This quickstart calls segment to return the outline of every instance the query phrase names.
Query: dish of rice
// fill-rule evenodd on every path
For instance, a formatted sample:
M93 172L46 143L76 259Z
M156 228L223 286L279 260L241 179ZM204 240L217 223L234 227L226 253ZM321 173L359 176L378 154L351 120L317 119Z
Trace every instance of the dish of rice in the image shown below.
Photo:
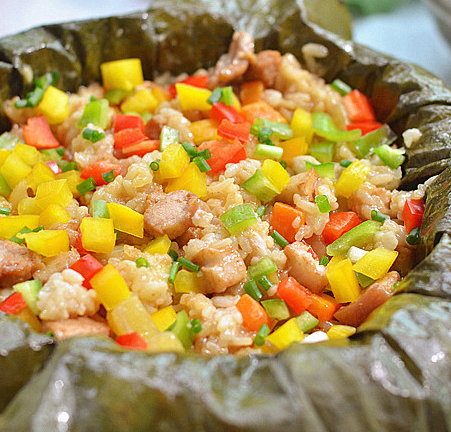
M367 96L338 79L329 84L301 67L293 55L268 50L255 53L251 35L237 31L228 50L211 69L176 77L164 74L152 81L144 81L139 59L124 59L101 64L103 83L80 88L77 93L67 94L57 88L57 77L49 74L36 80L35 89L23 99L16 97L4 104L13 128L0 136L0 287L0 311L20 317L35 330L61 340L77 335L104 334L126 348L151 351L192 351L206 355L227 354L275 353L295 343L309 343L352 336L369 315L395 293L397 284L415 264L415 251L424 209L424 183L411 191L398 191L405 148L422 136L417 129L407 130L399 140L386 124L378 123ZM323 45L307 44L302 48L310 70L315 70L317 59L328 54Z

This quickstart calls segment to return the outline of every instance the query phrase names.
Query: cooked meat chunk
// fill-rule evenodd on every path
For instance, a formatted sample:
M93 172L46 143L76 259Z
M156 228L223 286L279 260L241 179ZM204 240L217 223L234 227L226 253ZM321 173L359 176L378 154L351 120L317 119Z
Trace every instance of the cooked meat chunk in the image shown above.
M319 264L319 261L315 253L309 245L303 241L297 241L284 248L284 252L287 258L288 270L289 275L294 277L299 283L303 285L315 294L321 293L328 283L326 276L326 267Z
M71 337L80 336L93 335L95 334L109 336L110 334L110 329L107 323L100 319L95 319L84 317L62 320L56 321L44 321L42 332L52 331L55 336L55 340L60 341Z
M279 74L279 70L281 62L281 56L278 51L268 50L260 52L251 59L250 64L245 76L246 80L258 80L263 81L265 87L274 87L276 78Z
M393 285L401 279L397 271L390 272L382 278L370 285L361 295L357 300L350 304L339 309L334 316L341 324L357 327L361 325L372 311L381 305L393 295Z
M43 267L42 261L38 254L34 253L24 246L21 246L8 240L0 240L0 287L8 287L20 282L25 281L31 278L33 273Z
M248 68L249 64L249 58L253 57L254 44L252 36L250 34L240 31L242 32L235 32L228 52L220 57L213 70L210 72L208 81L210 89L218 86L226 84L242 76Z
M161 236L167 234L169 238L174 239L185 233L189 227L193 226L192 218L198 209L207 206L194 194L184 190L178 190L162 196L162 198L155 201L153 196L148 202L148 207L144 214L144 226L147 233L155 237Z
M246 266L243 260L237 251L230 245L220 250L209 247L203 249L194 257L193 262L201 266L201 270L204 276L205 287L206 293L219 293L236 284L246 277Z

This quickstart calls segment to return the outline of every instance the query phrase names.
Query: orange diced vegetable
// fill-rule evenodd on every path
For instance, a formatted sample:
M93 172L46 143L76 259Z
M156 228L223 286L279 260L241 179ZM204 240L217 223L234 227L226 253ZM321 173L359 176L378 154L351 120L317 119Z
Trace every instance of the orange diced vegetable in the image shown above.
M281 123L287 123L287 120L275 109L264 100L261 100L242 106L240 113L243 118L248 122L252 124L255 122L255 118L262 118L273 121Z
M271 327L270 319L266 311L263 306L247 294L244 294L236 304L236 306L240 312L243 318L243 324L251 330L254 331L258 331L261 325L266 324Z
M291 206L277 201L274 205L272 214L271 223L272 228L284 237L287 241L291 243L295 241L295 236L300 227L305 224L305 215L302 211Z

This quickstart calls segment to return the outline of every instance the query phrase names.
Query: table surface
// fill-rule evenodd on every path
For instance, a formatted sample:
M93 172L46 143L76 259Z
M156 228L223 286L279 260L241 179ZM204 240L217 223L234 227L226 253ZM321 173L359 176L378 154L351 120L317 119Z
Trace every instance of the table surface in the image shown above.
M451 48L440 33L430 12L420 0L410 0L390 13L355 18L353 30L354 40L380 51L394 56L399 59L409 61L417 64L428 70L451 85ZM138 11L146 8L148 0L110 0L104 1L82 0L1 0L2 6L2 12L0 16L0 37L21 31L37 25L112 15Z

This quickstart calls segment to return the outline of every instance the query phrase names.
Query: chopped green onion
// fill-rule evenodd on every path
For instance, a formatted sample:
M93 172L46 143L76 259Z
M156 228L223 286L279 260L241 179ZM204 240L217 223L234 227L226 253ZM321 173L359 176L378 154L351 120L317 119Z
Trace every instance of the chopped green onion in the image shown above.
M252 279L246 283L243 288L247 294L251 296L254 300L259 301L260 301L263 296L263 295L254 279Z
M20 109L21 108L29 107L33 108L39 105L44 95L46 90L50 85L55 85L59 75L56 71L51 73L48 73L36 79L34 85L34 90L28 93L27 94L25 99L20 99L15 102L15 107Z
M255 149L253 155L257 157L269 158L276 159L280 159L283 155L283 148L272 145L262 144L258 144Z
M214 103L216 103L220 101L222 96L222 90L220 87L216 87L212 92L210 96L207 100L208 103L212 105Z
M343 131L337 128L330 115L322 112L314 112L312 116L312 129L316 135L326 139L327 140L336 142L337 141L353 141L361 137L361 130L357 129L349 131Z
M199 171L203 173L211 170L211 168L207 162L203 157L198 156L194 158L193 161L199 169Z
M257 208L256 213L259 218L262 218L264 215L266 211L266 207L262 205Z
M173 261L173 262L170 269L168 280L169 283L173 284L177 273L181 265L178 261Z
M112 89L105 93L104 97L113 105L119 105L123 99L127 96L131 94L131 92L126 90L120 89Z
M148 262L145 258L141 257L137 259L136 259L135 263L137 268L145 267L149 267L149 263Z
M231 235L235 235L238 234L246 228L253 225L257 223L256 215L251 205L249 204L244 204L233 207L225 212L220 216L220 220Z
M87 140L88 140L92 143L95 143L105 137L105 134L96 130L88 128L85 128L82 133L82 137Z
M349 159L345 159L341 161L340 162L340 166L344 167L345 168L352 164L352 161L348 160Z
M291 127L288 123L282 123L276 122L266 119L257 117L255 120L255 124L263 126L264 129L268 129L270 135L274 134L276 136L281 139L286 140L292 138L293 134Z
M321 177L330 179L335 180L336 176L335 171L335 164L332 162L325 163L319 164L313 164L307 161L305 161L306 172L312 168L316 169L315 170Z
M92 216L98 218L108 218L110 217L107 205L107 203L105 200L95 199L96 200L92 200Z
M155 172L159 170L159 164L160 160L158 158L157 160L150 163L150 169Z
M19 245L23 244L25 241L25 239L21 238L16 237L18 236L14 236L9 239L9 240Z
M179 257L178 260L179 264L188 270L195 273L198 273L200 269L200 266L197 265L183 257Z
M111 171L104 173L102 173L102 177L105 182L105 183L109 183L113 181L114 181L115 177L113 168Z
M403 163L405 159L405 154L404 156L405 150L403 149L394 149L390 147L386 144L383 145L376 148L373 148L373 152L377 154L383 163L393 169L398 168Z
M205 149L201 151L198 151L195 156L196 157L201 157L207 160L207 159L211 159L211 153L209 149Z
M45 335L53 338L55 337L54 333L50 330L46 332Z
M329 85L342 96L344 96L352 91L352 87L351 87L347 84L341 80L337 78Z
M39 226L33 229L32 232L38 232L42 230L44 230L44 226L42 225L40 226Z
M420 242L420 238L419 234L420 230L417 226L416 228L413 228L410 233L407 237L406 240L408 244L412 245L416 245Z
M330 261L328 257L325 255L323 255L320 260L320 262L319 260L320 265L326 266L329 262Z
M287 305L284 300L280 299L268 299L270 300L265 300L261 302L262 305L265 309L271 319L282 320L288 319L290 317L290 313Z
M269 235L274 239L274 240L282 249L290 243L279 233L275 230Z
M90 98L90 102L93 102L98 100L95 96L91 96Z
M266 291L270 289L271 288L273 284L272 283L268 278L267 276L262 276L258 281L258 282Z
M59 162L57 162L58 165L62 171L63 172L67 172L73 170L78 170L78 166L76 162L72 161L73 162L67 162L62 160Z
M310 146L310 154L321 163L325 163L332 162L334 153L335 143L328 141L322 141L324 142L312 143Z
M202 327L200 319L196 318L191 321L191 330L196 334L200 333L202 331Z
M15 235L11 238L9 240L16 243L20 245L24 243L26 239L20 238ZM26 226L25 226L18 232L22 234L24 233L28 233L32 232L32 230ZM33 232L37 232L44 228L42 226L33 230Z
M386 215L375 210L372 210L371 213L371 219L378 222L382 222L382 224L385 220L390 219L390 216Z
M7 216L11 213L11 209L2 207L0 207L0 214L4 215L8 215Z
M168 254L171 258L173 261L177 261L178 258L178 254L175 250L171 249L170 249L168 253Z
M91 124L102 129L106 129L108 125L108 113L109 103L107 99L101 99L92 101L85 106L81 119L77 122L77 127L83 128Z
M272 130L270 128L266 127L262 128L258 137L258 141L261 143L265 143L268 145L274 145L270 138L272 134Z
M76 188L80 195L84 195L89 192L96 189L96 185L95 181L93 177L89 177L89 178L77 185Z
M160 140L160 145L159 150L162 151L170 144L178 144L179 142L179 131L166 125L162 127L159 138Z
M260 125L254 124L251 126L250 133L255 136L259 136L261 132L261 127L259 126Z
M185 141L181 144L184 149L186 152L190 157L194 157L197 156L197 148L193 145Z
M254 343L256 346L260 346L264 345L266 338L269 334L270 333L270 329L268 325L266 324L262 324L259 329L254 339Z
M256 263L248 267L248 273L250 278L255 280L259 280L263 277L273 273L277 271L277 267L275 263L269 256L265 256Z
M329 213L332 209L328 199L326 195L319 195L315 197L315 202L316 202L321 213Z
M233 105L233 93L231 85L226 87L222 88L221 94L221 98L220 100L226 105Z
M285 169L287 169L287 162L284 160L280 160L279 162L281 166Z
M398 287L400 283L400 281L396 282L395 283L393 286L393 291L395 291Z

